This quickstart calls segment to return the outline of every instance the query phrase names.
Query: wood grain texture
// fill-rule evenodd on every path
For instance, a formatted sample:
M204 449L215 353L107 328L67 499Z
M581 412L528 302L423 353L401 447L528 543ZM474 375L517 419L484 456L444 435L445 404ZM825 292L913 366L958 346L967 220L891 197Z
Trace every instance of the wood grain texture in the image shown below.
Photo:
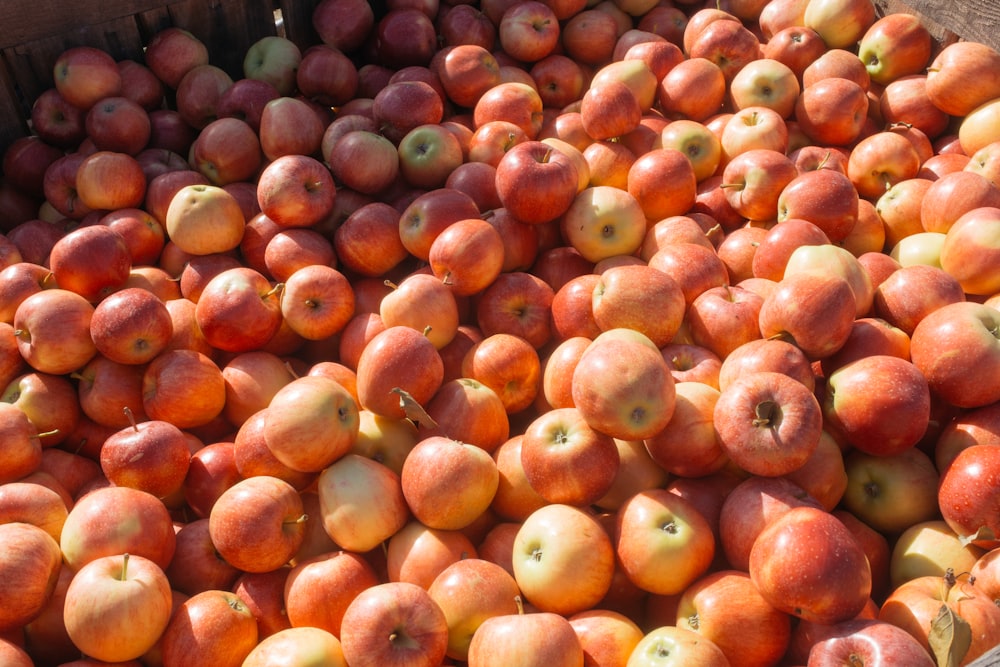
M904 3L896 0L876 0L876 6L883 10L894 11L909 11L919 14L933 22L939 30L946 30L967 40L980 42L991 45L995 48L1000 48L1000 4L993 0L908 0Z

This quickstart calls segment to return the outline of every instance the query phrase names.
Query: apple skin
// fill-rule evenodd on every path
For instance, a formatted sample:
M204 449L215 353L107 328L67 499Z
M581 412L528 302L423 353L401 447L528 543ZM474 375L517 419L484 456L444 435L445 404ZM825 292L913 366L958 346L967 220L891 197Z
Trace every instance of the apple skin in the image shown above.
M843 346L850 334L856 314L857 302L853 291L845 278L831 274L792 273L780 280L773 293L764 299L758 317L762 338L780 337L796 345L812 360L821 359L834 353Z
M916 667L932 667L935 663L925 648L906 631L888 622L863 618L845 621L830 627L830 634L814 644L808 655L809 664L818 667L830 667L843 664L845 660L862 659L866 665L906 664Z
M890 584L893 590L907 581L923 576L932 575L943 577L947 575L948 570L961 573L969 572L972 577L975 565L988 552L972 544L964 544L961 538L941 519L931 519L912 524L900 534L893 545L890 560ZM977 578L975 582L978 588L981 583Z
M525 667L571 667L584 664L583 649L570 621L564 615L548 612L534 612L497 615L485 620L473 636L469 648L469 663L483 667L498 667L515 664Z
M351 601L364 590L380 582L373 566L362 555L341 550L334 550L298 562L291 568L285 581L283 599L287 616L293 627L310 626L325 630L337 637L341 635L343 615ZM325 600L319 605L318 600Z
M364 664L368 662L387 665L438 665L445 657L448 645L448 626L445 614L425 589L407 582L387 582L369 588L359 594L348 606L344 613L341 636L343 652L348 664Z
M876 354L859 359L837 369L827 379L823 407L825 416L858 450L877 455L893 455L916 445L924 437L931 412L931 396L928 382L919 369L906 359L890 355ZM900 428L901 423L912 424L909 428ZM896 424L887 428L889 422Z
M840 521L825 510L808 507L792 508L764 529L755 541L750 553L749 570L751 578L763 597L777 608L796 617L828 624L847 620L859 614L871 596L871 569L864 553L854 537ZM811 553L807 560L803 559L803 553Z
M975 545L987 549L1000 547L1000 527L997 520L997 508L1000 500L995 481L1000 475L996 448L991 445L974 445L961 451L942 474L938 494L942 517L955 532Z
M122 662L139 658L152 648L168 625L173 607L170 584L162 569L151 561L140 556L123 554L105 556L85 564L74 576L66 592L64 616L68 635L80 650L95 659L111 662ZM113 628L120 631L109 633Z
M805 464L816 448L822 431L822 409L814 394L799 382L782 373L763 371L742 375L719 394L713 413L721 448L736 465L752 474L776 476L793 472Z
M184 601L173 614L160 640L160 648L164 667L182 666L193 654L219 665L240 665L258 642L257 622L245 602L232 592L221 590L209 590L198 593Z
M940 477L929 456L915 446L888 456L878 456L857 450L844 455L844 463L848 478L848 485L842 500L842 506L874 528L886 534L897 534L916 523L934 518L939 512L937 494Z
M59 545L44 529L31 524L15 522L0 524L0 532L7 547L0 561L0 568L5 576L2 580L5 598L9 601L0 615L0 630L5 632L17 630L38 616L55 590L62 562L59 552Z
M925 376L931 389L945 401L959 407L978 407L994 402L1000 395L1000 383L994 381L994 369L1000 362L1000 344L990 332L999 321L997 311L985 305L969 301L963 301L942 306L925 316L916 326L911 337L911 360Z

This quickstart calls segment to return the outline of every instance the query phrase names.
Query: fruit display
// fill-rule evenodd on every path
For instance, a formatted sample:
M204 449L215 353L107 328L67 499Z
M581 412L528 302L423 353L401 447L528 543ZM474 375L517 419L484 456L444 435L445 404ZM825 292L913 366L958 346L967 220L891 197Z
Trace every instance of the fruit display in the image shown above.
M400 0L316 0L308 12L314 43L295 41L280 26L223 64L215 47L181 24L158 29L136 60L82 43L62 50L52 67L51 85L33 100L31 132L2 151L0 202L0 666L139 666L783 667L1000 664L1000 51L979 41L939 38L924 16L859 0Z

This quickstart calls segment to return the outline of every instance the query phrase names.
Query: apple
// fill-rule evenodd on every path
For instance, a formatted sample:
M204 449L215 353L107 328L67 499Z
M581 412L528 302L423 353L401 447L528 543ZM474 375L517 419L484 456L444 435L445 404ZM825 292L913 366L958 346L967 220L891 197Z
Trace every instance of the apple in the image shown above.
M853 147L848 162L848 176L858 192L859 196L872 199L878 198L890 187L896 183L916 176L920 167L920 157L910 141L898 133L891 131L880 131L864 137Z
M125 553L105 556L87 563L74 575L66 592L63 613L67 632L74 645L87 655L99 660L118 662L133 660L143 655L152 648L166 628L172 614L172 599L169 581L161 568L154 562L138 555ZM113 628L122 631L109 633Z
M997 495L989 486L979 487L980 481L988 482L997 476L996 451L991 445L972 445L958 453L948 467L942 473L937 495L942 517L952 529L966 541L989 550L1000 545L997 538L996 513ZM974 484L976 488L962 488L969 483Z
M845 455L844 462L848 483L842 501L843 507L876 529L890 534L899 533L914 524L933 518L938 513L936 492L939 481L939 475L928 455L916 448L910 448L895 454L881 457L858 450ZM904 505L899 504L899 499L904 497L908 499Z
M298 562L289 570L284 586L283 601L289 621L293 627L307 626L322 629L337 637L341 636L344 611L353 599L364 590L380 583L372 565L361 555L341 550L334 550ZM323 604L317 604L322 598Z
M933 104L950 115L964 117L981 105L996 97L1000 87L1000 81L995 72L996 63L1000 62L1000 55L995 48L978 42L958 45L948 45L934 56L927 70L927 92Z
M633 253L640 247L646 230L645 215L639 202L629 192L605 185L588 187L577 195L561 219L561 227L570 245L578 250L585 259L594 263L605 258Z
M203 175L213 185L222 186L250 179L256 176L262 165L263 157L259 138L250 121L231 116L222 116L208 123L198 134L191 144L190 151L191 167Z
M588 66L595 66L608 62L612 57L619 33L619 27L613 15L595 7L582 10L567 20L562 29L561 39L565 53L575 61Z
M42 91L36 99L31 109L32 126L41 140L59 149L75 149L86 137L85 121L86 111L70 103L56 88L52 87Z
M145 366L124 364L113 361L102 355L96 355L82 368L72 376L78 381L77 389L79 409L86 418L107 429L119 429L129 425L129 411L138 422L147 420L142 401L142 384Z
M367 277L380 276L386 273L403 261L408 255L399 234L400 212L387 203L381 202L373 202L362 206L349 215L336 229L333 237L334 247L340 264L343 268Z
M858 139L862 131L867 116L869 103L865 87L851 79L836 77L827 77L805 85L796 101L794 117L802 131L814 142L831 146L846 146Z
M942 519L931 519L910 524L899 536L893 546L890 563L890 582L893 590L906 582L922 576L946 576L948 571L971 574L977 562L988 552L974 545L963 543L962 539ZM979 584L978 580L973 583Z
M168 88L176 89L184 74L195 66L208 63L209 53L206 45L191 32L178 27L171 26L156 32L148 43L145 54L145 63Z
M680 328L684 313L684 296L678 283L668 275L649 266L637 265L615 267L600 274L594 285L591 306L594 321L601 331L624 327L632 328L646 335L658 347L670 342ZM648 322L642 314L654 311L661 313L663 318L655 323Z
M426 408L426 412L437 425L420 424L420 433L426 436L441 435L479 447L492 454L510 435L510 420L502 401L494 390L473 379L457 377L444 381Z
M191 452L187 438L179 428L167 422L150 420L128 426L108 437L101 448L100 461L103 473L114 485L139 489L160 498L170 496L181 489L190 464Z
M246 667L263 667L289 661L293 664L309 665L314 664L325 664L337 667L343 667L347 664L343 656L343 652L339 639L330 632L316 627L301 626L282 629L266 637L261 638L258 644L252 649L243 662Z
M129 364L144 364L165 349L172 336L172 322L164 302L150 292L141 288L124 288L102 299L95 308L91 320L91 334L98 352L113 361Z
M706 58L716 63L722 71L727 83L731 83L737 72L752 61L758 58L760 51L760 39L738 20L716 20L708 23L701 30L697 31L690 44L686 46L685 50L690 58Z
M234 196L219 186L200 184L182 186L173 196L166 211L164 223L170 241L183 251L195 255L205 255L233 250L240 245L246 225L242 209Z
M662 625L648 631L634 648L627 662L627 667L672 667L680 665L699 665L705 667L720 666L729 664L729 660L718 645L692 630L671 625Z
M760 329L763 339L779 336L800 347L809 359L817 360L834 353L845 343L850 334L855 317L857 303L850 285L845 278L831 274L793 273L782 278L771 295L765 298L758 315ZM820 320L824 324L814 326Z
M262 171L258 180L257 199L262 212L280 225L287 227L309 227L326 218L332 210L336 196L335 184L328 168L316 159L307 155L293 154L279 157L268 164Z
M720 393L718 389L701 382L682 381L675 384L675 405L673 414L666 427L656 434L643 440L644 447L652 459L668 473L685 477L700 477L718 471L726 465L729 459L722 449L716 436L714 424L714 409Z
M350 452L339 459L320 473L317 484L321 507L321 519L327 532L335 543L346 549L360 553L368 551L393 535L405 525L409 518L409 509L403 496L399 474L379 462Z
M879 610L878 620L889 623L904 630L916 639L927 652L933 654L930 636L944 622L958 623L968 628L968 642L961 641L947 642L942 648L946 654L954 656L955 660L970 663L996 646L1000 615L993 601L968 581L953 574L942 577L931 575L917 578L903 584L891 592ZM942 621L936 620L941 613Z
M225 401L225 384L221 370L215 362L205 354L193 349L169 349L160 353L145 368L143 379L143 408L149 418L166 420L182 428L190 428L207 424L221 414Z
M497 27L497 34L500 47L515 60L528 63L536 62L551 53L558 43L560 35L559 18L549 5L533 0L528 0L534 4L517 3L505 11Z
M827 378L823 412L827 421L860 451L881 456L900 453L916 445L926 432L931 410L931 397L928 381L917 367L907 359L885 354L874 354L848 363L832 372ZM907 415L907 423L913 426L904 430L897 425L887 429L882 426L895 415Z
M35 370L56 375L68 373L78 369L87 363L97 352L89 333L90 323L95 307L84 297L67 289L53 288L42 290L29 296L20 303L14 313L13 324L18 348L26 362Z
M41 614L56 587L62 562L59 553L59 543L42 528L28 523L11 522L0 524L0 533L8 547L0 561L0 569L5 575L3 589L9 601L0 615L0 626L5 632L17 630Z
M218 105L222 96L234 83L233 79L227 71L216 65L209 63L194 66L185 73L176 87L174 96L176 109L187 124L198 130L203 129L218 117Z
M932 391L949 403L961 407L975 407L994 402L993 395L1000 390L990 382L990 370L995 348L995 337L987 335L997 310L968 300L941 306L921 319L911 335L911 358L914 364L925 376ZM959 356L950 355L949 350L963 350Z
M476 546L465 532L458 530L435 529L424 525L415 519L411 519L387 540L384 551L385 557L385 574L389 581L400 581L412 583L428 589L440 573L456 562L477 557Z
M322 42L345 53L352 53L360 47L375 24L374 11L369 3L353 0L321 0L314 9L310 17Z
M88 110L101 99L119 94L122 86L121 74L115 61L108 53L98 48L87 46L75 46L62 51L55 60L53 67L53 77L56 90L71 104L83 110Z
M239 569L248 572L262 572L274 569L287 563L301 545L306 517L302 509L302 500L297 490L284 480L266 476L256 476L239 481L222 493L212 507L208 518L211 537L221 557Z
M871 569L864 553L854 537L838 519L824 510L811 507L796 507L789 510L762 530L750 550L749 569L751 580L764 598L779 610L802 619L824 623L836 623L857 616L868 601L871 591ZM801 560L801 550L813 550L816 555L807 560ZM797 576L782 576L791 567Z
M617 559L629 580L643 590L654 594L669 595L681 593L708 571L713 561L715 550L714 536L707 521L693 505L683 498L665 489L652 489L640 492L628 499L616 513L614 533L614 541Z
M192 655L201 656L217 664L240 664L258 643L258 630L256 620L245 603L234 593L223 590L208 590L196 594L184 601L173 614L159 642L164 667L182 664Z
M890 623L873 619L860 618L845 621L828 627L832 634L818 639L809 652L809 661L817 665L831 665L842 664L844 660L861 659L865 664L880 665L897 659L916 666L932 667L935 663L925 648L906 631Z
M268 342L276 334L281 322L279 292L264 275L257 271L242 266L222 270L209 280L198 299L195 310L196 321L207 342L214 348L231 352L243 352L255 349Z
M720 164L725 165L739 154L752 149L769 149L782 153L787 152L789 147L788 125L784 118L771 108L762 106L748 106L734 112L726 118L719 136L722 152Z
M730 205L737 213L750 220L764 222L776 219L778 212L778 201L783 189L800 173L791 158L772 148L751 148L730 157L722 172L723 182L721 186Z
M514 541L513 573L519 588L528 602L541 611L568 615L591 608L604 597L610 587L615 566L614 548L610 536L595 518L585 510L563 504L549 504L535 511L522 522ZM470 660L475 653L475 648L470 646Z
M190 597L205 590L228 590L233 586L241 574L239 570L220 557L211 539L208 518L199 518L187 522L180 526L176 533L176 548L174 557L165 572L173 590Z
M382 664L440 664L447 652L449 633L445 614L425 589L407 582L386 582L363 590L345 609L340 640L347 664L358 664L368 660L375 660Z
M773 607L756 589L749 574L745 571L722 569L704 575L695 581L681 593L676 612L676 628L694 632L718 647L733 663L758 664L771 664L785 653L791 639L792 627L790 615Z
M291 95L296 89L297 73L303 58L302 52L294 42L282 36L268 35L257 40L247 48L242 64L244 77L253 80L261 80L271 84L283 96Z

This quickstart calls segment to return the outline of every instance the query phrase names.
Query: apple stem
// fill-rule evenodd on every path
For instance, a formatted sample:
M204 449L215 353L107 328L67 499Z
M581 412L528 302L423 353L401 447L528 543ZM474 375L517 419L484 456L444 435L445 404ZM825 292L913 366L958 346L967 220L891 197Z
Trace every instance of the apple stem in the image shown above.
M292 521L285 521L283 525L296 524L301 524L305 523L308 519L308 515L304 513Z
M520 595L515 595L514 599L517 610L518 615L524 615L524 608L523 601Z
M428 325L423 329L422 334L426 337L429 335L432 330L432 326Z
M127 569L129 558L129 553L124 553L123 556L123 564L121 572L120 581L126 581L127 577Z
M271 289L262 295L262 300L266 299L272 296L279 296L283 291L284 283L280 282L275 284Z
M130 407L126 406L123 409L124 414L128 419L134 431L138 431L137 425L134 414Z
M14 337L18 339L26 342L30 342L31 337L27 330L21 329L16 329L13 333Z
M54 436L60 433L59 429L54 429L47 431L38 433L36 437L41 438L50 436Z
M779 406L773 401L769 400L765 400L755 406L755 417L752 421L752 425L759 428L764 427L768 428L777 426L781 415Z
M294 379L297 379L299 376L290 362L286 361L284 365Z
M383 284L387 287L394 290L398 289L398 285L392 281L388 279L387 279L383 281Z

